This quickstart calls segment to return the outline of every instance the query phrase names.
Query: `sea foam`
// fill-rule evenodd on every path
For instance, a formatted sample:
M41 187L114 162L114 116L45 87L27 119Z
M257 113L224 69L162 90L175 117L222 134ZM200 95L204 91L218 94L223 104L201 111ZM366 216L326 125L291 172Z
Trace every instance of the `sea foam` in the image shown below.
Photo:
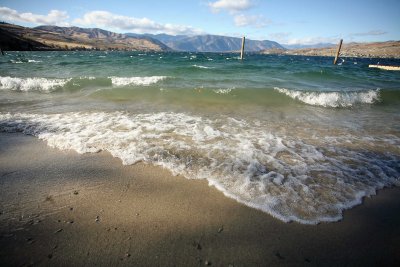
M23 91L37 91L50 92L58 89L62 87L72 79L62 79L40 78L35 77L33 78L26 78L4 77L0 77L0 89L6 90Z
M378 102L380 98L379 90L373 90L354 92L321 92L310 92L304 91L290 90L285 88L281 88L275 87L274 89L279 92L284 94L294 99L310 105L320 106L327 107L350 107L359 104L372 104Z
M22 132L47 141L48 145L61 149L72 149L80 153L106 151L121 159L124 164L132 164L142 161L167 168L174 174L179 174L191 179L205 179L227 196L247 205L264 211L285 222L292 221L309 224L341 220L343 209L349 208L361 202L362 197L375 194L375 190L385 186L400 185L399 155L387 153L383 154L370 152L361 148L353 149L347 144L364 141L350 135L342 136L330 136L329 140L322 137L314 137L322 144L316 144L295 137L274 133L274 127L228 117L221 119L211 119L179 113L130 114L123 112L70 112L72 113L52 114L0 113L0 131L11 132ZM392 137L389 145L400 146L400 140ZM378 143L386 143L383 137ZM364 145L373 142L369 138Z
M232 88L224 88L214 89L213 92L215 92L217 94L227 94L231 93L232 90L235 90L235 87L230 87Z
M194 64L193 66L192 64L193 67L201 69L213 69L214 67L205 66L201 65Z
M116 86L139 85L147 86L153 84L154 84L167 78L167 76L148 76L146 77L109 77L111 80L113 85Z

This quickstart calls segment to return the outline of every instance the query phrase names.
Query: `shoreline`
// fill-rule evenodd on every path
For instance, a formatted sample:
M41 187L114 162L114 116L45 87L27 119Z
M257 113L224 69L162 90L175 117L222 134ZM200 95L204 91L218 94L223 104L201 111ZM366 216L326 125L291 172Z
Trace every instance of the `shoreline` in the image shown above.
M19 52L126 52L161 53L165 54L172 53L188 53L211 54L239 54L241 51L234 51L214 52L210 51L204 52L177 51L163 51L141 50L110 50L106 49L102 50L76 49L38 49L34 50L3 50L6 56L8 52L14 53ZM283 56L315 57L330 58L335 58L334 53L330 54L309 53L307 52L303 53L299 53L295 50L290 49L286 50L269 52L271 51L249 51L244 54L251 55L260 55ZM396 60L400 60L400 55L381 56L379 55L367 55L345 54L340 54L339 58L352 59L367 59Z
M207 180L189 180L179 176L172 176L167 170L142 163L124 167L119 160L104 152L93 154L78 154L72 151L63 151L48 147L46 143L33 137L14 133L0 133L0 200L0 265L5 266L37 265L48 266L85 265L114 266L203 266L207 263L212 266L281 266L362 265L371 266L400 264L400 188L379 189L376 196L364 199L362 204L344 212L343 220L333 223L323 223L316 225L305 225L297 223L284 223L263 212L248 207L224 196L222 192L208 185Z

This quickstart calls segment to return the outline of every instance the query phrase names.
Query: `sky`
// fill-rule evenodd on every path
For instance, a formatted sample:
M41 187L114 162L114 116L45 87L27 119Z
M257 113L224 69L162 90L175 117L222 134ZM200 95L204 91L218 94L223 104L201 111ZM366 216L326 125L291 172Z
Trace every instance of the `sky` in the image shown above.
M96 27L120 33L165 33L174 35L183 34L189 35L206 34L213 34L239 37L244 36L251 39L260 40L272 40L284 44L300 44L337 43L340 38L347 42L372 42L377 41L400 40L400 0L394 0L180 0L165 0L161 1L147 0L142 1L122 0L73 0L65 1L43 0L0 0L0 20L24 26L31 27L42 25L75 26L90 28Z

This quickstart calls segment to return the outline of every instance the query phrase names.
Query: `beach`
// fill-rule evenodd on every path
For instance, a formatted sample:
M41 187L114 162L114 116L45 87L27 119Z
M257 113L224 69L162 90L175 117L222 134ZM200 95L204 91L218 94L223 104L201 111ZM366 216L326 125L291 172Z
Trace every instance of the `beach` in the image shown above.
M382 266L399 265L400 175L400 106L399 73L369 68L377 58L350 58L333 66L331 58L250 54L241 62L235 53L146 52L124 51L33 51L29 52L8 52L0 60L0 266L328 266ZM383 64L399 64L397 59L378 59Z
M142 163L123 167L120 160L105 152L82 154L69 150L58 150L33 137L15 133L0 133L1 202L0 207L0 262L2 266L221 266L397 266L400 262L400 190L396 188L382 189L376 196L365 198L362 204L344 212L343 218L340 222L309 225L295 223L285 223L265 213L238 203L213 187L208 185L206 180L190 180L178 175L174 177L168 170Z

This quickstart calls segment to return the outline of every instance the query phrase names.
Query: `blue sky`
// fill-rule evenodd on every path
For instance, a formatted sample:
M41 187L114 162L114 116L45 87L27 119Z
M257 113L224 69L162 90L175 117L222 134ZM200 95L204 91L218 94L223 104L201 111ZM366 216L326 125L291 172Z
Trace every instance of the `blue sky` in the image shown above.
M341 37L346 42L355 41L359 42L400 40L400 0L394 0L254 0L170 0L158 1L150 0L140 1L118 0L89 1L81 0L58 1L50 0L31 0L27 1L13 0L0 0L0 20L31 27L46 24L65 26L97 27L112 31L123 33L129 32L144 33L195 34L214 34L234 36L245 36L252 39L265 39L277 41L284 44L308 44L324 42L331 42L336 43Z

